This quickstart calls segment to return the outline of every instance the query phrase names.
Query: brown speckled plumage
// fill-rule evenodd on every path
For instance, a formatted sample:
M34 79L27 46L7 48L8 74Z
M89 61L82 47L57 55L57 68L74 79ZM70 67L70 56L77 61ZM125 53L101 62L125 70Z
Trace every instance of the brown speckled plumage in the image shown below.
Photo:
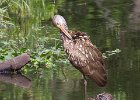
M58 25L57 27L60 28L61 38L63 42L64 49L68 56L69 61L71 62L74 67L80 71L83 75L87 76L92 79L100 86L104 86L106 83L107 78L106 75L105 65L103 60L102 53L98 50L96 46L92 44L89 37L86 33L78 31L69 31L65 21L64 26L63 26L62 22L59 27ZM58 19L56 20L57 17L54 17L53 23L56 24L54 23L58 20L60 15L55 15L58 16ZM57 24L59 24L58 22Z

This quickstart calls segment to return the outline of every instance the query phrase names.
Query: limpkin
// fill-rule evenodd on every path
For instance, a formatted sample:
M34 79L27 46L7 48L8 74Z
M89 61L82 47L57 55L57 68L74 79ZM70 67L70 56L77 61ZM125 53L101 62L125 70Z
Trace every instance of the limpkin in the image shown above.
M66 22L64 18L60 15L55 15L52 19L52 23L58 28L60 29L61 38L63 42L63 46L65 51L68 56L68 58L72 65L77 69L85 76L86 76L95 81L98 86L105 86L107 79L106 73L105 66L103 59L102 54L97 48L96 46L92 44L89 37L85 32L77 31L73 31L69 30Z

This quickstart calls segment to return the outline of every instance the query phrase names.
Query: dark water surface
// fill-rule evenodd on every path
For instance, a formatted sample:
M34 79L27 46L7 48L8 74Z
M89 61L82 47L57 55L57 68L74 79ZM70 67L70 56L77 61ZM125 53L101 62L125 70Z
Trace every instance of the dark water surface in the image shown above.
M0 75L0 100L85 100L90 97L93 98L98 94L105 92L112 94L114 100L140 100L140 1L138 0L68 0L64 1L60 0L55 3L58 10L57 13L62 15L66 18L69 28L73 30L78 30L86 32L90 37L93 43L97 45L102 52L111 51L120 48L121 52L110 56L105 60L107 65L108 77L108 82L106 86L102 88L98 87L95 83L88 80L87 86L87 90L85 93L82 77L80 73L73 68L69 69L70 63L67 68L61 68L56 71L47 71L44 68L44 73L39 72L36 74L29 73L25 76L21 75ZM55 33L59 30L52 28L54 27L49 24L46 25L50 25L50 32Z

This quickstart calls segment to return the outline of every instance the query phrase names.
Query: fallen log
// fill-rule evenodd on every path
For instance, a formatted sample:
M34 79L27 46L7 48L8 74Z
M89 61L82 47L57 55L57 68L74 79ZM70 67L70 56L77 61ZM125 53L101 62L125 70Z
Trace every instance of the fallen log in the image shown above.
M11 72L19 70L30 61L30 57L29 54L25 53L22 54L18 56L8 60L0 63L0 72L6 72L9 71L7 72L11 71L13 71Z

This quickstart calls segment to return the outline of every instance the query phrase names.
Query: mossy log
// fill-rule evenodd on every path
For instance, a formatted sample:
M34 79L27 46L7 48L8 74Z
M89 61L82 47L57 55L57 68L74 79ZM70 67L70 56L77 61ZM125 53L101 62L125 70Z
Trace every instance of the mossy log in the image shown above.
M30 56L26 53L24 53L20 55L11 59L5 61L0 63L0 72L4 72L7 71L5 72L10 71L15 71L19 70L30 61Z

